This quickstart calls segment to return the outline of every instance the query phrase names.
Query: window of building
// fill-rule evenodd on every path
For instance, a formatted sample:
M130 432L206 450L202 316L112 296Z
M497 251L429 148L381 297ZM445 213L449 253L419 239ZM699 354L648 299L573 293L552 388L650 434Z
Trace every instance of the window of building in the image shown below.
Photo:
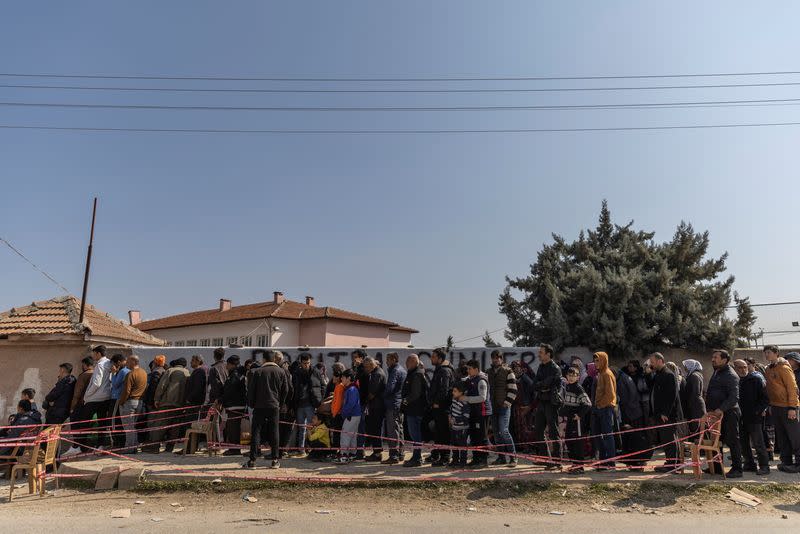
M199 343L199 346L203 347L207 347L210 346L211 340L209 339L201 339Z
M175 341L174 344L175 347L183 347L185 346L185 342L183 341Z
M247 347L252 346L252 336L245 336L240 338L241 340L240 344L243 346Z
M212 345L216 347L219 347L223 345L223 338L213 338L212 341Z
M197 340L187 340L186 342L186 346L193 346L191 347L197 346Z
M238 344L238 337L227 337L226 345Z
M173 346L173 342L167 342L166 345L167 347L171 347Z
M268 340L268 336L266 335L258 335L257 337L256 346L261 347L265 347L269 346Z

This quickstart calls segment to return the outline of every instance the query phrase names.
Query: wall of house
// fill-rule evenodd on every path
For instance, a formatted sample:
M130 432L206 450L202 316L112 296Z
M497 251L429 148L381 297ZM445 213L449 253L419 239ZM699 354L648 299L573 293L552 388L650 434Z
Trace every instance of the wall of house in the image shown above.
M397 331L389 329L388 332L388 339L390 347L395 347L399 348L406 347L411 343L411 333L409 332Z
M77 376L81 371L80 361L90 354L91 344L82 342L22 345L5 342L0 342L0 398L0 424L4 425L8 415L16 412L16 405L23 389L31 387L36 390L35 402L41 408L45 396L56 383L60 364L66 362L73 364L73 375Z
M268 326L264 320L248 320L243 321L162 329L148 331L148 333L173 344L177 341L197 340L198 344L203 339L213 340L215 338L222 338L224 345L228 345L228 337L252 336L252 346L256 346L259 335L268 335ZM270 319L271 324L279 328L280 332L273 332L272 339L272 346L292 346L300 343L300 321L281 319Z
M300 325L299 346L326 346L327 319L314 319L310 320L299 321Z
M345 321L328 319L326 322L326 335L325 346L335 347L346 346L357 346L366 345L370 347L389 347L389 342L388 327L380 325L375 325Z

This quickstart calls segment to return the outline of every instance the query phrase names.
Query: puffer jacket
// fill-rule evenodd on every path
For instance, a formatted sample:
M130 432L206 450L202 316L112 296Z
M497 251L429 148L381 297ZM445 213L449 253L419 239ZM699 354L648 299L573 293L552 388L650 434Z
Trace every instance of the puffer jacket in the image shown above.
M797 408L800 403L798 400L798 388L794 373L789 363L782 359L779 360L767 366L766 371L766 387L770 405L778 407Z
M186 397L186 391L190 373L185 367L179 366L174 366L165 372L158 383L154 397L154 402L157 407L162 408L172 408L184 406Z
M492 365L487 373L492 406L493 411L497 411L503 408L510 408L517 396L518 390L516 377L510 367L504 364L496 366Z

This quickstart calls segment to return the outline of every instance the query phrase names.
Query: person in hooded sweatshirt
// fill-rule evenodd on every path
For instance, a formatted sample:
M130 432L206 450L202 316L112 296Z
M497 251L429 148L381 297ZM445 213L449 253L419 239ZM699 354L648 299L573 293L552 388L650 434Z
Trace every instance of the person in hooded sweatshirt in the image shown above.
M767 345L763 351L768 364L766 371L766 385L772 419L775 431L776 444L780 451L780 463L777 468L782 472L797 473L800 466L800 422L798 422L798 388L795 376L789 364L784 359L779 357L778 347L774 345Z
M598 372L595 385L594 406L592 413L592 434L596 435L595 441L601 461L613 458L616 452L615 438L612 434L614 426L614 415L617 404L616 380L608 365L608 355L604 352L597 352L592 356ZM614 461L605 461L596 466L598 471L614 470Z
M703 390L704 378L702 372L702 365L697 360L691 359L687 359L681 362L686 372L685 386L681 393L681 399L684 415L689 422L688 425L690 434L694 434L698 432L699 426L699 419L706 415L706 407L703 395Z

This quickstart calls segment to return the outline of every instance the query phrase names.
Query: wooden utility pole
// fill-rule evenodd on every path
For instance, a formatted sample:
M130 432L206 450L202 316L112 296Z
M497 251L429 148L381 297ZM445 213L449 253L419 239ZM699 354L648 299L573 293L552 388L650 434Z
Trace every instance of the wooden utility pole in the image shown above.
M80 312L79 323L83 323L86 301L92 254L93 239L94 233L97 202L97 197L94 198L91 226L90 231L90 238L87 253L87 257L85 267L85 273L83 285Z

